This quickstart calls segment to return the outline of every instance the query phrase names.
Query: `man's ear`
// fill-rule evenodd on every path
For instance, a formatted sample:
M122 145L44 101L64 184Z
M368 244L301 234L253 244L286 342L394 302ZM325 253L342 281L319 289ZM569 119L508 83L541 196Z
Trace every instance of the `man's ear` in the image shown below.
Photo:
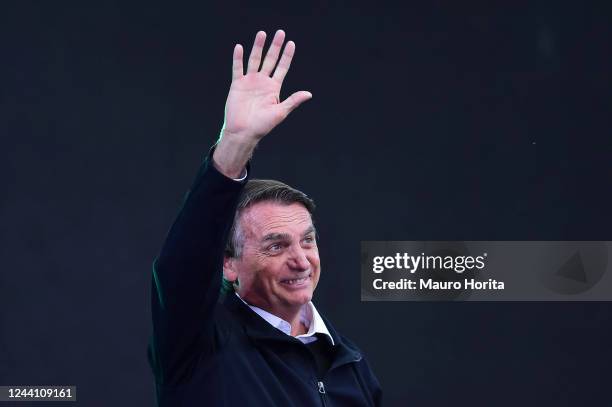
M223 274L225 279L233 283L236 281L238 276L237 273L235 265L235 259L226 255L225 254L223 261Z

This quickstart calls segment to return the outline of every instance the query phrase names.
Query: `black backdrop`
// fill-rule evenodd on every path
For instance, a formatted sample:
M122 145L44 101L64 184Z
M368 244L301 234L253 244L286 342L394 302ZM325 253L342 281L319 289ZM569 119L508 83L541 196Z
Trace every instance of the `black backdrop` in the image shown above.
M255 31L283 28L298 47L281 96L307 89L315 95L262 142L253 161L253 176L279 179L302 189L317 200L323 275L314 301L336 326L365 350L383 385L387 406L504 405L611 405L609 389L612 339L610 303L360 303L359 250L360 240L612 240L611 144L611 7L573 2L497 2L493 5L437 1L418 6L349 1L335 4L321 0L312 4L250 2L246 5L203 2L132 5L124 2L2 2L0 17L1 173L0 384L77 384L80 406L154 405L153 379L146 363L145 347L150 330L149 296L151 264L205 153L218 135L230 82L232 45L241 42L249 53Z

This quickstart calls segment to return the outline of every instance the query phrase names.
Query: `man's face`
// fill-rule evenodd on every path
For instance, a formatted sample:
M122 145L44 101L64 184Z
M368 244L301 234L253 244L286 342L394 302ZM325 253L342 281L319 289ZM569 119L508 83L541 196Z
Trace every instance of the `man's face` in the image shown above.
M304 206L298 203L286 205L274 202L259 202L245 209L239 220L244 240L244 244L241 257L229 260L230 268L239 281L238 294L247 302L281 317L290 315L311 299L320 276L320 263L314 228L310 214Z

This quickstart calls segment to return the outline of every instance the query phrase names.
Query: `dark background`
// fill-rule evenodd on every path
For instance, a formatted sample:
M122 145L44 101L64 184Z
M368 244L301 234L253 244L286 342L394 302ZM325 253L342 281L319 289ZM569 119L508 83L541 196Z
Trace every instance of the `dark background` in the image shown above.
M359 252L360 240L612 240L611 46L612 7L578 2L478 2L432 1L419 6L350 1L335 3L235 3L203 2L134 5L121 2L2 2L0 14L0 116L1 158L0 385L78 385L79 406L154 406L154 390L145 350L150 331L149 298L151 265L199 165L222 125L224 104L230 84L232 45L241 43L249 53L256 30L265 29L269 39L281 27L298 48L280 97L305 89L314 95L261 143L253 162L253 176L277 178L306 191L317 201L323 275L315 299L318 308L365 351L384 388L386 406L502 405L555 406L611 405L610 383L612 358L612 303L360 303Z

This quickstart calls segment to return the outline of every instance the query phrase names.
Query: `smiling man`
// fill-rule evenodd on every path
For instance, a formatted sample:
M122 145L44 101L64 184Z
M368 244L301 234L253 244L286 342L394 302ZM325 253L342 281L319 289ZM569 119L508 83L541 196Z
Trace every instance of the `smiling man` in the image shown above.
M153 266L152 299L153 333L149 349L149 360L155 375L159 406L379 406L382 393L378 382L358 348L335 330L329 321L320 315L311 300L321 274L321 268L313 219L314 202L302 192L274 180L249 180L249 160L257 143L312 94L301 90L280 103L280 89L295 51L295 44L289 40L281 53L285 33L278 30L261 65L265 33L257 33L245 75L243 67L243 50L239 44L234 48L232 82L226 104L225 119L220 138L202 165L177 217L169 231L161 251Z
M240 211L234 231L230 240L240 245L235 250L229 243L224 262L224 273L226 280L234 282L233 287L238 295L248 304L256 307L289 323L292 336L307 333L307 327L300 318L305 305L312 308L310 314L315 314L314 307L310 302L320 274L320 264L311 212L315 208L311 200L303 194L279 182L257 180L249 183L243 194L244 200L249 202L250 206ZM286 196L282 200L276 196L284 192Z

